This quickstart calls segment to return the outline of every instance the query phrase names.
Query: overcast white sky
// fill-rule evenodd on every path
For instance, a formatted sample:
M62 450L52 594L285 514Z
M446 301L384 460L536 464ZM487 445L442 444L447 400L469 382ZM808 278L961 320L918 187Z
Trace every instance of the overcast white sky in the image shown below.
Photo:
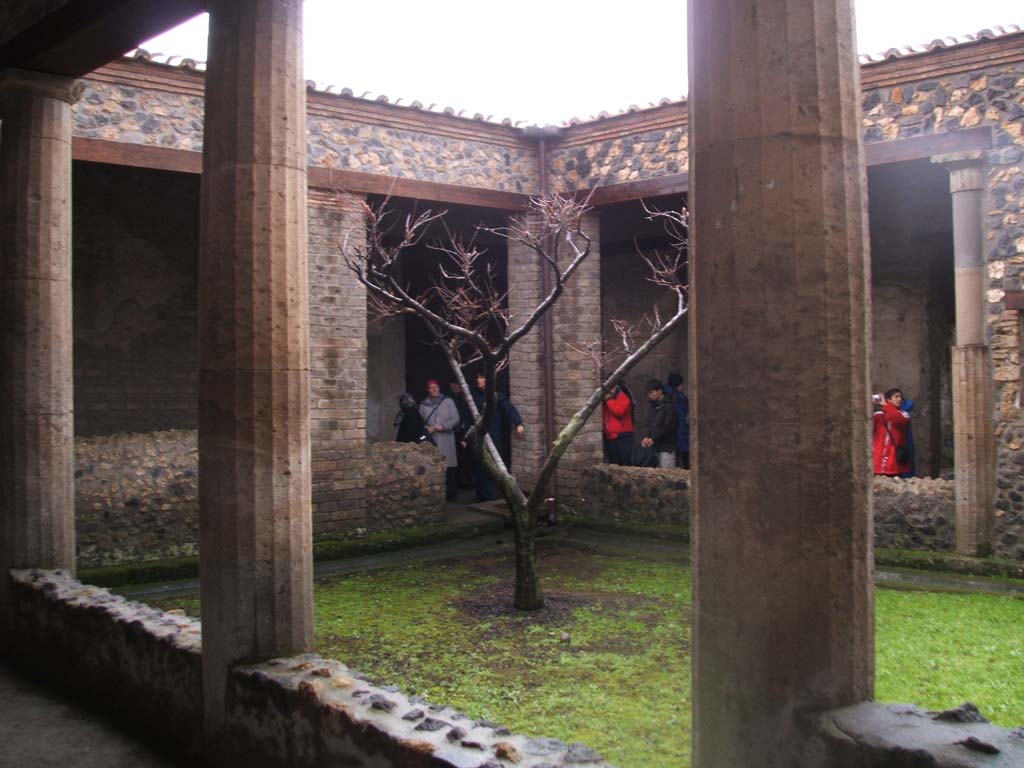
M559 123L575 116L585 119L603 110L614 113L633 104L644 106L665 97L677 99L686 92L686 5L684 0L647 0L615 3L590 0L519 0L497 3L480 0L392 0L385 4L305 0L305 76L322 86L350 87L356 93L431 104L529 123ZM1022 0L856 0L859 50L866 54L949 36L961 37L987 27L1024 23ZM205 14L141 46L149 51L205 59L207 26Z

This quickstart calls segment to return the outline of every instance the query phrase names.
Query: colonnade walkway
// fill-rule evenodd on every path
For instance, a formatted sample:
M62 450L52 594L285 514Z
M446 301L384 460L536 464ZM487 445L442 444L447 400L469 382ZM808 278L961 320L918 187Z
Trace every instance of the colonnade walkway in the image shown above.
M159 753L141 741L122 731L102 716L62 698L60 694L25 677L6 663L0 661L0 746L0 768L40 768L74 766L78 768L179 768L185 765ZM328 578L358 572L451 558L510 548L511 533L498 527L480 526L486 520L496 521L496 510L451 506L447 511L446 522L453 527L484 528L478 535L388 552L377 552L317 564L316 578ZM689 560L688 542L571 526L540 529L549 546L583 547L604 553L662 560ZM875 581L893 586L964 592L1024 592L1022 584L948 574L880 567ZM175 582L129 586L116 591L142 601L198 592L198 580L184 580Z
M72 702L21 674L7 663L0 661L0 755L0 767L5 768L165 768L184 768L185 763L178 762L159 753L140 739L128 734L102 716Z

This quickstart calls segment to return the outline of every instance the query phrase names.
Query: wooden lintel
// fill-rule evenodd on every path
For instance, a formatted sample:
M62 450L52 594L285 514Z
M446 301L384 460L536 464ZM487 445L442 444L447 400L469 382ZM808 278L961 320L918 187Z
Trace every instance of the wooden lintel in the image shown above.
M308 170L308 182L310 186L364 194L376 194L508 210L525 210L529 204L529 195L387 176L368 173L311 166ZM134 144L74 136L72 143L73 160L197 174L202 172L202 152L149 145Z
M72 159L82 161L197 174L202 172L202 152L150 145L135 144L82 137L72 137Z
M575 193L578 198L584 199L590 194L590 205L598 206L627 201L684 193L688 192L688 173L684 172L646 179L603 186L590 190L580 190Z
M1024 291L1010 291L1005 294L1004 300L1006 309L1009 310L1015 310L1019 312L1024 311Z
M931 134L893 141L865 144L865 165L872 166L905 161L929 158L937 155L972 150L984 150L993 148L992 126L977 126L977 127L942 133Z
M367 194L376 194L508 210L525 210L529 205L530 195L353 171L312 166L308 169L310 186ZM202 173L202 152L81 137L73 137L73 159L84 161L192 173ZM993 146L992 127L981 126L962 130L866 145L865 154L867 166L927 158L937 155L975 149L989 149ZM595 206L688 192L688 173L684 172L623 183L600 186L593 190L589 203ZM590 189L576 191L577 197L585 198Z
M525 210L529 205L530 195L488 189L465 187L449 184L359 172L310 166L309 171L309 186L365 194L373 194L509 210Z

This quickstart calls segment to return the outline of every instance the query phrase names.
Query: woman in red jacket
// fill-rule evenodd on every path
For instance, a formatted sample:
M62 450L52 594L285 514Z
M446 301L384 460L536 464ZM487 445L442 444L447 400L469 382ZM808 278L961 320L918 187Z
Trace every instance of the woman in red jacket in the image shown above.
M908 451L907 434L911 419L901 408L903 397L900 389L894 388L885 392L881 409L873 414L873 457L874 471L876 475L896 476L910 472L911 467Z
M624 385L616 387L606 395L603 404L603 431L605 450L608 463L626 466L632 465L634 423L633 418L633 401Z

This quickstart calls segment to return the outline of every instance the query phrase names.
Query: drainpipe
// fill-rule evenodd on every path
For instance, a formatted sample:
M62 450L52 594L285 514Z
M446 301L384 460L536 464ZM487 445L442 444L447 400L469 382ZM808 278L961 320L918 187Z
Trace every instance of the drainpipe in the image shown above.
M553 307L541 318L542 346L541 356L544 398L544 427L545 445L550 449L555 437L554 346ZM532 126L524 129L524 137L537 140L538 152L539 191L542 196L549 193L549 185L547 169L547 139L560 136L562 130L555 126L536 127ZM551 477L546 499L548 524L554 526L557 522L556 500L557 496L557 470ZM538 267L541 285L541 295L546 296L550 291L552 286L551 273L538 255ZM547 245L550 253L550 241Z

